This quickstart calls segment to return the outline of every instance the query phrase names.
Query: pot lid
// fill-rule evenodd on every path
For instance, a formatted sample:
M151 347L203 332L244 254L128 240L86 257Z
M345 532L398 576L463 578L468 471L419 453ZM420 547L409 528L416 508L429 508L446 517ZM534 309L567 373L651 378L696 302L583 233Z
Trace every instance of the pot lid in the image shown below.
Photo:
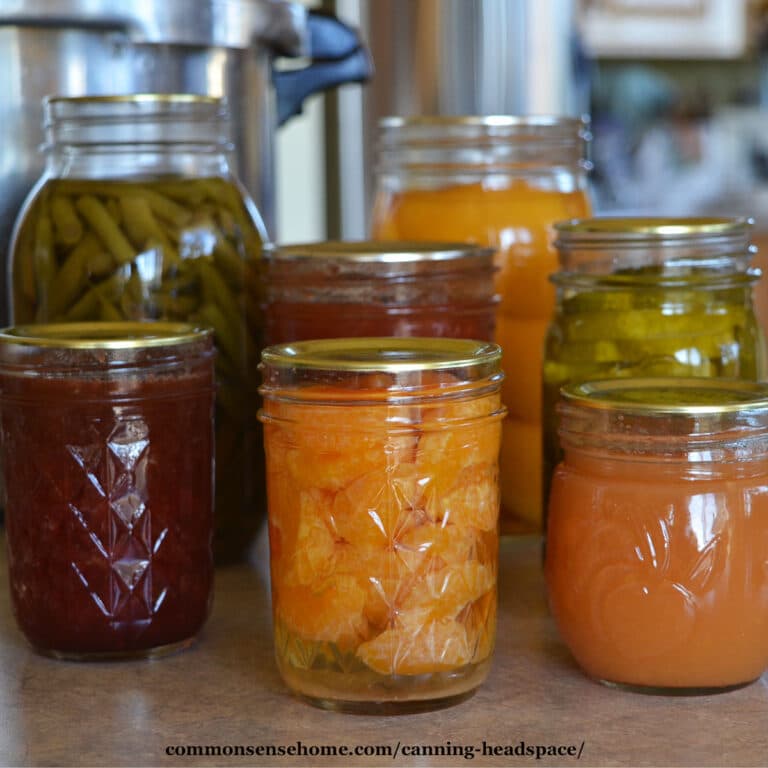
M256 43L266 44L282 55L295 56L305 54L308 46L307 12L303 5L283 0L194 0L194 12L190 14L190 0L149 0L143 3L132 0L3 0L0 12L0 25L80 28L124 32L134 43L156 43L237 48L247 48Z

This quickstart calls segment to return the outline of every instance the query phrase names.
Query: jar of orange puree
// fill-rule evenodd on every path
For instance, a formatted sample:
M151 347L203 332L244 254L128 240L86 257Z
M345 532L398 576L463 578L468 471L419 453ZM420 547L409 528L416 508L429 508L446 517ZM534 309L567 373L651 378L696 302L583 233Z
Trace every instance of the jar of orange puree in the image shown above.
M393 117L382 120L379 151L378 184L372 219L372 237L384 240L438 240L471 242L496 248L496 289L500 296L496 320L496 341L504 348L505 376L502 397L509 414L504 421L501 460L502 533L537 531L541 530L541 380L542 350L546 329L554 307L554 291L547 278L558 269L558 259L550 244L550 225L559 220L588 215L590 210L586 189L585 145L588 138L587 124L582 119L540 116L523 117L493 116L485 117Z
M655 693L708 693L731 689L755 681L768 666L768 425L768 386L732 380L680 378L672 379L629 379L570 385L563 389L559 410L564 459L555 472L550 500L546 573L552 610L562 637L581 666L592 678L613 686Z
M395 713L428 709L455 703L469 696L488 675L495 638L498 531L498 457L503 410L500 399L500 349L496 344L439 338L365 338L308 341L270 347L263 352L264 402L261 418L265 425L272 596L276 657L281 676L291 690L318 706L341 711Z

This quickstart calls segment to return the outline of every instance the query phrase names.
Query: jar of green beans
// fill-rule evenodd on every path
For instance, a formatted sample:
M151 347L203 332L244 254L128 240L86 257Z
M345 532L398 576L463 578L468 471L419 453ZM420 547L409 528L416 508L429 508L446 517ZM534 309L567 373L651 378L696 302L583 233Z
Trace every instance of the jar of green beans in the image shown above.
M13 323L160 319L193 322L214 328L217 349L216 448L216 530L214 547L217 564L243 559L265 514L262 435L258 421L257 365L262 344L261 250L266 237L260 216L230 170L229 120L226 105L219 99L190 95L150 95L49 99L44 103L47 160L46 173L30 194L17 220L11 247L10 303ZM116 475L114 488L101 489L107 500L121 481Z

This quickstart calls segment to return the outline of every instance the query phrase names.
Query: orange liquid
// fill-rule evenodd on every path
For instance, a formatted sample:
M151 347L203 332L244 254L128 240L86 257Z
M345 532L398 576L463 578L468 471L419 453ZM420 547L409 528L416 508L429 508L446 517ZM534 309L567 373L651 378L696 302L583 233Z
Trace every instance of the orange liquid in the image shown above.
M265 402L271 572L277 660L283 677L291 688L316 699L349 700L432 698L474 689L487 674L495 636L498 504L497 461L500 438L500 421L488 418L500 405L499 394L428 406L332 406ZM395 431L385 420L397 417L413 426ZM446 430L437 422L446 418L466 422Z
M563 639L582 668L595 679L632 686L665 689L717 689L746 683L758 678L768 665L768 569L764 566L768 549L768 461L751 466L748 478L739 464L722 463L708 476L684 477L679 465L600 460L568 455L555 473L550 504L546 568L551 607Z
M544 335L554 308L554 289L547 278L558 269L557 255L550 243L550 227L556 221L590 215L589 201L584 191L563 192L539 188L522 180L516 180L501 189L480 183L425 190L409 190L395 194L380 193L374 208L372 232L374 238L382 240L423 240L460 241L490 246L496 249L496 289L501 298L496 317L496 341L503 347L505 376L503 400L508 410L503 439L520 444L503 450L500 465L502 532L538 531L541 527L541 377ZM522 450L533 457L522 466L515 458Z

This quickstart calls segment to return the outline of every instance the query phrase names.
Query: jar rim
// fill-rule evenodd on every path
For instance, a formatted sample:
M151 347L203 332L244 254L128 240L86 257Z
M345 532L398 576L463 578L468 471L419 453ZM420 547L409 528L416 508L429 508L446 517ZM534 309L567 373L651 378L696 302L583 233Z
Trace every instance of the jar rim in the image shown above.
M361 337L314 340L277 345L266 348L262 353L262 365L273 368L289 368L295 371L307 370L364 373L386 373L397 374L418 371L432 371L466 369L499 365L502 352L498 345L489 342L461 339L414 337L408 338L382 337Z
M436 127L441 126L465 126L495 128L527 128L531 127L542 128L566 128L581 129L589 126L590 122L588 115L576 116L546 114L528 115L424 115L402 116L385 116L379 120L379 128L396 128L412 126Z
M724 217L634 217L604 216L600 217L585 218L556 222L553 226L559 237L564 238L564 242L578 244L595 240L611 240L616 239L637 241L686 240L701 237L744 235L749 235L754 224L754 219L744 216Z
M212 339L212 329L188 323L160 321L124 321L102 322L91 322L35 324L12 326L0 330L0 349L11 347L34 347L58 349L101 350L121 350L179 346Z
M679 378L633 378L593 381L567 385L561 389L562 404L586 411L656 417L695 416L720 415L768 412L768 385L749 381L695 377Z
M291 261L336 260L346 262L360 262L399 263L429 261L453 261L493 256L495 250L471 244L447 242L391 241L361 240L359 241L324 241L296 244L276 245L265 248L264 258L279 261Z

